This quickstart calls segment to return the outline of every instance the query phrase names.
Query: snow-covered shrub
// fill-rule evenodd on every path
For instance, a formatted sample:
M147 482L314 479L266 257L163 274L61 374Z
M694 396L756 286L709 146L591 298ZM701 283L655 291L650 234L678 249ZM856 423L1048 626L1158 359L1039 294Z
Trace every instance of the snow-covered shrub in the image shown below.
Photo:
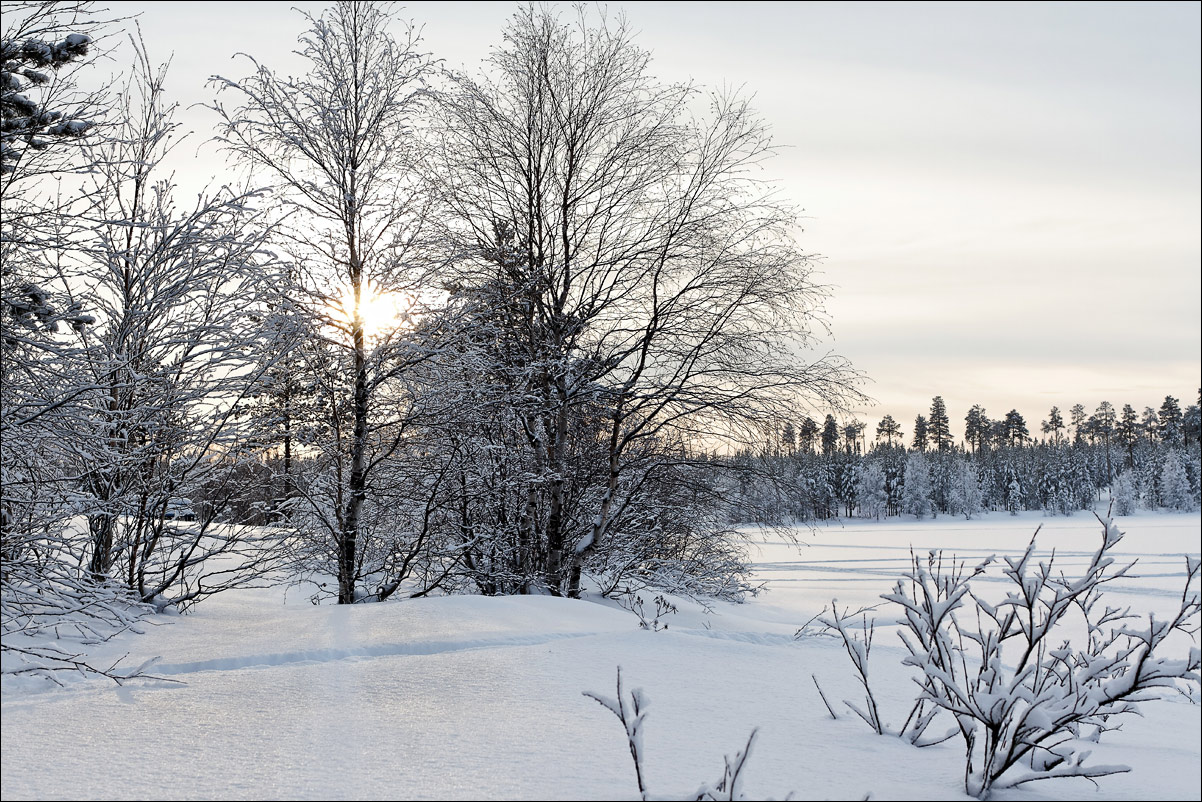
M1135 484L1130 471L1123 471L1116 479L1111 489L1111 495L1114 515L1127 516L1134 514L1137 500Z
M828 614L820 615L816 620L829 630L836 632L841 639L855 671L857 680L864 688L865 698L863 707L844 699L844 704L855 713L878 734L886 734L887 730L880 717L878 705L869 683L869 657L876 626L867 619L868 609L838 611L837 601L833 599ZM814 676L815 684L833 719L835 715ZM858 615L860 619L858 630L855 620ZM802 629L797 636L804 634Z
M1166 457L1162 466L1160 487L1162 504L1170 509L1183 511L1193 509L1193 495L1181 460L1177 451L1171 451Z
M654 613L649 613L645 608L645 603L641 595L634 595L626 599L623 605L639 618L639 628L656 632L668 630L669 624L660 620L670 614L678 613L676 606L666 599L661 593L654 598L655 609Z
M948 497L948 513L954 515L964 514L965 518L971 520L973 516L983 511L983 495L975 468L969 462L960 462L952 466L951 482Z
M2 645L2 673L6 680L13 677L35 677L61 685L61 678L74 674L107 677L120 684L127 680L143 676L149 662L136 667L97 664L86 656L87 649L135 627L138 621L154 611L150 605L139 603L128 590L114 583L96 583L68 564L49 541L43 541L39 560L21 557L4 561L4 581L0 585L0 641Z
M902 511L914 515L918 518L922 518L932 511L930 497L931 488L929 467L925 458L921 452L914 452L907 458L903 491L902 496Z
M1186 586L1177 610L1166 619L1139 617L1102 603L1103 585L1126 574L1135 563L1116 567L1111 552L1123 536L1111 520L1101 520L1103 540L1083 572L1073 579L1054 567L1055 555L1042 562L1035 557L1035 536L1021 557L1005 557L1002 573L1013 587L997 605L977 595L968 583L995 562L991 556L969 572L962 563L944 561L941 553L912 558L912 568L885 599L903 608L900 636L910 655L903 662L918 669L921 690L901 732L918 746L942 740L917 740L938 713L950 715L955 725L948 736L961 735L965 749L965 789L970 795L986 799L994 789L1013 787L1038 780L1071 777L1096 778L1130 770L1124 765L1086 765L1089 750L1080 749L1079 738L1095 739L1105 730L1114 728L1108 717L1137 712L1137 703L1157 698L1157 690L1199 680L1200 652L1194 645L1181 658L1163 655L1166 642L1183 634L1192 640L1198 630L1200 561L1187 557ZM869 709L859 714L881 733L866 668L871 629L864 623L865 638L856 638L835 618L825 622L840 632L868 698ZM1088 630L1084 639L1071 639L1069 631L1083 620Z
M878 520L885 517L888 498L885 473L878 463L873 462L866 465L859 475L857 489L855 495L858 501L861 516Z

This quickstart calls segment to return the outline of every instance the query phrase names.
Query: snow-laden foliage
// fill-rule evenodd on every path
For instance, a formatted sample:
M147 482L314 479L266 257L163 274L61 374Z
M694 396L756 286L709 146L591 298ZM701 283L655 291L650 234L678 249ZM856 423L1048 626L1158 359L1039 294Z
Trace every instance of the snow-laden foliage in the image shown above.
M1137 505L1136 488L1131 471L1123 471L1117 477L1111 489L1111 496L1114 514L1120 516L1128 516L1134 514Z
M79 91L75 74L92 53L95 38L107 24L96 17L95 4L86 2L51 2L43 1L5 3L3 32L0 42L0 184L6 191L32 176L60 171L70 165L71 157L64 148L90 131L102 113L97 96Z
M857 490L856 494L860 511L862 516L877 519L883 518L887 513L888 496L886 486L886 476L882 467L875 463L870 463L859 475Z
M932 512L930 472L928 461L921 451L917 451L910 454L905 464L905 482L901 502L902 511L921 519Z
M1104 585L1127 574L1135 564L1116 564L1112 552L1123 536L1112 520L1101 520L1102 541L1081 574L1069 577L1057 568L1054 553L1042 560L1036 550L1037 531L1022 556L986 559L971 569L934 551L927 558L913 556L910 571L884 599L902 608L899 634L909 654L904 663L917 669L920 693L900 733L917 745L928 745L958 734L965 748L965 791L982 799L995 790L1041 780L1068 777L1096 778L1129 770L1124 765L1090 764L1087 742L1114 728L1114 717L1138 712L1138 706L1185 682L1199 682L1200 652L1195 643L1199 614L1199 561L1187 556L1185 587L1175 612L1162 620L1150 615L1145 619L1104 602ZM866 708L847 702L878 733L885 732L867 676L872 627L865 620L858 636L834 607L822 621L841 636L866 695ZM1010 588L1002 600L990 600L975 580L997 565ZM945 736L920 740L938 714L950 717L955 726Z
M1185 511L1193 508L1195 504L1193 494L1183 465L1179 455L1175 451L1169 453L1165 458L1160 477L1160 488L1161 502L1164 506L1174 510Z
M970 519L984 511L984 495L981 488L976 468L968 462L955 462L952 467L951 486L947 501L947 512L952 515L963 515L966 519Z

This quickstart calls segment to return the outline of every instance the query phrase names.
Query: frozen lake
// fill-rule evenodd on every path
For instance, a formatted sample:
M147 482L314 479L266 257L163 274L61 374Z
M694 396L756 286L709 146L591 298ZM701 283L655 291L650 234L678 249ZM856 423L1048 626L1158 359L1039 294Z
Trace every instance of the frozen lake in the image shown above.
M993 513L972 521L944 516L937 519L916 520L910 515L878 522L855 519L798 530L800 549L782 538L756 539L753 551L758 576L766 580L771 592L762 599L763 607L777 607L792 613L821 607L837 597L841 606L861 607L874 604L910 566L911 552L924 559L932 549L972 566L995 554L999 558L979 582L998 583L999 589L1010 582L1000 574L1002 555L1020 556L1038 528L1037 553L1045 560L1055 551L1055 565L1069 576L1086 566L1102 540L1102 527L1093 515L1082 511L1070 516L1043 516L1029 511L1016 516ZM1112 604L1132 607L1133 612L1163 612L1180 596L1185 576L1185 555L1199 556L1200 525L1197 515L1144 513L1115 520L1126 536L1110 553L1117 563L1137 562L1130 574L1110 584L1108 593L1116 594Z

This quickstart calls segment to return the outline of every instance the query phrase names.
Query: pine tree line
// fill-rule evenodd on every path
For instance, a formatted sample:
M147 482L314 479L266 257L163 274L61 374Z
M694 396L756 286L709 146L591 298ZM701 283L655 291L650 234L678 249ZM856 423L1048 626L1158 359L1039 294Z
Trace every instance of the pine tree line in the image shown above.
M1090 416L1079 403L1071 409L1068 425L1056 406L1039 426L1040 438L1033 437L1022 415L1013 409L999 420L990 420L981 406L975 405L966 413L963 443L955 444L944 400L936 395L928 415L917 415L908 449L900 425L888 414L881 419L872 446L865 448L862 424L856 421L840 426L832 414L820 426L811 418L781 427L780 440L756 455L744 453L738 457L746 466L759 465L780 480L770 485L747 480L738 487L750 520L765 509L769 520L820 520L838 516L876 518L909 514L921 517L940 514L972 516L985 510L1016 512L1033 509L1063 515L1090 508L1109 494L1120 516L1142 509L1196 510L1202 500L1200 488L1199 404L1182 411L1178 399L1167 395L1159 410L1148 408L1140 416L1129 403L1119 413L1106 401Z

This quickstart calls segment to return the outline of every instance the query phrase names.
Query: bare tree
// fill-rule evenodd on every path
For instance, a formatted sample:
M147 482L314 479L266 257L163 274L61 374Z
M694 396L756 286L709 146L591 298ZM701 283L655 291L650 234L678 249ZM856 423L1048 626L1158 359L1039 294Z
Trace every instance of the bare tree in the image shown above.
M206 558L242 546L244 532L216 525L221 505L208 504L187 524L167 519L187 517L178 497L190 488L219 485L238 454L229 420L247 364L237 356L248 327L241 316L254 302L260 231L246 211L246 197L205 198L190 212L179 212L171 202L172 184L157 177L174 133L159 74L154 74L140 46L133 76L99 136L97 95L78 91L71 71L90 48L99 23L85 2L5 5L4 65L3 410L0 421L3 450L3 587L0 596L5 653L18 656L10 671L52 677L60 670L95 672L120 680L139 672L92 665L69 649L110 637L151 610L146 600L187 602L239 582L263 565L260 554L205 572ZM46 177L80 174L47 192ZM36 100L24 96L25 82L44 91ZM64 644L47 644L45 633L64 638Z
M625 20L590 19L584 10L567 23L551 10L526 5L515 14L505 32L506 43L487 60L492 72L477 79L455 75L437 126L447 240L455 245L459 283L488 290L505 350L500 371L512 385L512 403L533 467L524 481L523 539L540 545L541 584L554 593L578 594L583 566L599 549L658 464L644 459L655 443L682 444L687 454L706 452L722 441L763 442L763 431L806 404L836 406L854 394L855 374L844 361L830 355L803 356L821 331L823 288L813 281L810 261L794 244L795 214L758 175L774 150L766 127L742 98L656 81L649 72L650 55L635 44ZM569 460L577 442L596 437L602 478L573 509Z
M410 132L422 103L431 60L417 50L418 31L406 24L398 40L387 30L394 17L390 5L365 2L340 2L320 17L305 16L311 27L300 39L300 53L310 64L309 72L301 78L282 77L251 59L255 71L243 81L214 78L219 90L237 96L237 106L213 105L221 117L220 139L228 149L272 181L279 199L292 214L287 230L289 248L303 277L296 289L316 319L325 319L327 335L349 353L346 370L349 375L351 431L336 447L345 451L349 465L333 478L336 509L313 508L333 539L340 603L354 602L363 512L373 466L374 396L403 365L385 360L398 354L373 343L366 316L371 299L390 294L416 294L420 285L408 259L420 232L427 200L415 178L421 155Z
M249 535L237 527L216 525L237 489L232 468L252 456L233 414L256 379L248 351L256 335L253 315L268 279L270 260L262 246L268 230L250 206L251 197L223 192L199 199L191 211L175 207L172 181L160 177L163 160L180 138L162 87L167 68L153 68L140 41L134 40L137 65L123 92L122 123L90 155L96 165L90 195L94 202L75 286L97 320L80 332L79 369L92 389L81 397L77 414L67 421L89 524L89 571L99 582L115 574L145 602L172 591L172 601L185 602L255 575L255 571L232 571L200 580L202 566L212 556L239 548ZM206 502L200 510L190 510L188 498L203 491ZM247 568L261 568L264 555L246 556ZM195 514L196 520L186 525L179 519Z

